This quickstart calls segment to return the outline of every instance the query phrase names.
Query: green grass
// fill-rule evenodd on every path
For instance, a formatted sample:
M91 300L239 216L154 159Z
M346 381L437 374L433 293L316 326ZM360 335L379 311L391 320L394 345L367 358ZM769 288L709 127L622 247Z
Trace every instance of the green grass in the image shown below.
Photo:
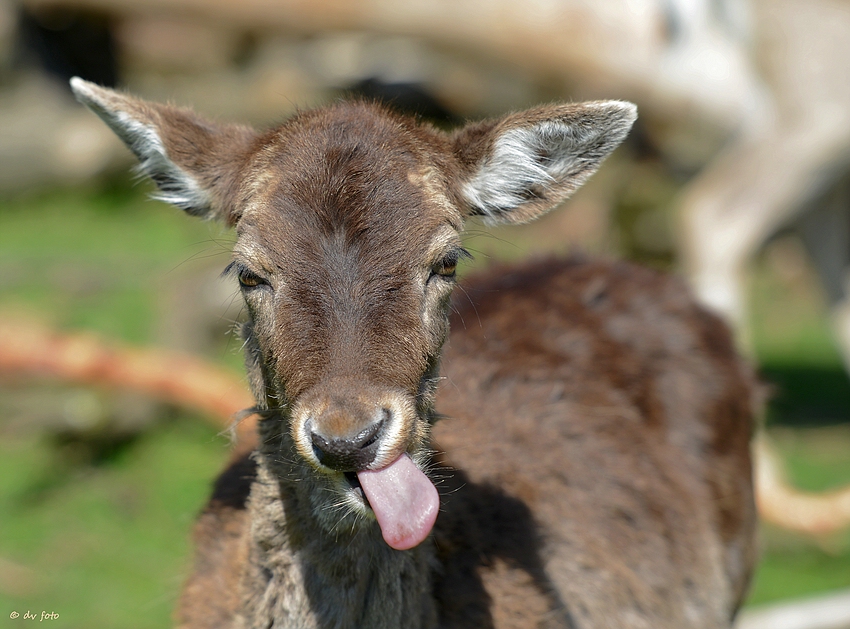
M33 408L31 424L0 416L0 613L55 610L61 617L49 626L130 628L167 627L175 598L190 561L189 536L192 522L208 493L211 480L228 455L223 440L202 419L183 415L162 419L97 459L71 455L56 443L56 420L35 420L47 411ZM200 222L144 197L145 189L118 185L102 190L63 191L0 202L0 311L30 312L62 329L93 330L107 337L140 344L156 343L163 288L184 280L191 265L226 265L229 236L216 226ZM822 299L807 278L785 281L765 262L754 275L754 344L766 377L776 385L768 420L790 465L791 476L800 487L819 491L850 481L850 435L844 428L850 415L850 387L829 335ZM749 601L758 603L850 586L850 540L844 535L816 542L767 528L762 534L763 556ZM531 236L517 246L497 241L512 235L502 230L496 238L479 238L472 245L482 250L479 265L501 248L514 258L524 256ZM207 356L233 367L240 359L222 347Z
M751 283L753 342L761 367L762 379L772 387L767 422L771 436L782 455L791 482L801 490L824 491L850 484L850 381L843 365L830 330L825 298L814 275L804 262L799 244L790 236L771 244L756 266ZM753 604L850 587L850 530L815 541L764 525L761 532L762 556L749 601Z
M4 478L0 498L0 557L24 568L28 578L0 593L0 610L7 614L14 610L53 611L60 614L60 621L50 625L66 627L167 627L175 597L186 572L190 554L188 530L209 491L210 483L226 455L226 444L211 427L196 419L180 418L143 434L139 441L108 464L58 470L43 436L30 434L17 440L6 435L0 442L0 478ZM55 477L47 490L37 481L47 475Z
M800 598L850 587L850 577L848 577L848 559L846 551L841 553L828 552L816 546L801 543L791 547L782 548L772 544L762 556L748 601L749 605L758 605L784 599Z
M201 418L184 416L157 422L100 461L58 445L56 409L33 408L32 425L0 419L0 613L54 611L61 615L52 627L168 627L175 597L186 574L191 554L189 540L191 525L209 493L212 480L227 458L227 443ZM223 268L228 259L228 235L216 225L193 220L164 205L146 199L144 185L137 189L118 186L105 190L63 191L0 202L0 314L33 315L63 330L92 330L107 338L138 344L155 343L163 286L184 279L186 267L205 265L209 255ZM241 360L223 349L211 354L231 366ZM14 397L7 387L0 396Z
M46 313L58 327L98 330L106 335L139 343L150 342L158 287L182 279L178 269L199 264L209 257L221 260L222 269L228 260L230 237L219 225L195 220L160 203L148 200L141 185L139 190L119 187L108 191L56 192L38 197L27 197L0 202L0 297L5 308L24 307Z
M850 587L850 530L827 536L815 541L769 526L763 526L761 531L762 559L750 596L750 603L755 604ZM826 491L850 484L850 424L823 427L779 427L770 429L771 437L783 456L791 482L800 489L808 491Z

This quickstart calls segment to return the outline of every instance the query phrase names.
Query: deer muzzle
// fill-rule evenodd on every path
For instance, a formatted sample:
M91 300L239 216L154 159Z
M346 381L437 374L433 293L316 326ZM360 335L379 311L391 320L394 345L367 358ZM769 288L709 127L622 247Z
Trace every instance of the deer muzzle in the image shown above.
M367 385L352 386L348 383L335 382L332 386L317 388L305 395L299 403L295 415L296 444L302 455L322 471L347 477L352 480L355 474L369 507L373 512L386 543L397 550L406 550L419 544L427 538L435 522L439 508L439 496L435 486L408 452L418 439L417 418L414 401L399 391L383 391Z

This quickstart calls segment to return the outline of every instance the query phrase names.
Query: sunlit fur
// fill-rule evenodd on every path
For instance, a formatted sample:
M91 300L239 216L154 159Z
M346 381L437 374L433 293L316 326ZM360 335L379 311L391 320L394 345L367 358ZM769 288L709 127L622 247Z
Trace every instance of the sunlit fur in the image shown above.
M177 613L181 628L422 629L578 627L729 629L752 569L754 516L748 447L753 382L720 321L696 307L676 280L634 266L570 260L497 268L468 285L463 299L451 303L464 218L476 214L498 223L533 220L568 197L624 138L636 116L634 106L616 101L542 106L445 133L367 102L344 102L298 114L267 132L207 122L188 110L149 103L75 79L75 93L125 140L168 199L190 213L234 224L238 238L229 272L240 280L249 320L242 327L248 376L260 417L257 450L239 452L219 480L196 528L197 556ZM351 478L357 472L389 465L405 452L439 484L442 508L430 538L406 551L391 549ZM316 456L317 442L352 443L365 433L374 435L372 458ZM458 312L449 338L450 309Z

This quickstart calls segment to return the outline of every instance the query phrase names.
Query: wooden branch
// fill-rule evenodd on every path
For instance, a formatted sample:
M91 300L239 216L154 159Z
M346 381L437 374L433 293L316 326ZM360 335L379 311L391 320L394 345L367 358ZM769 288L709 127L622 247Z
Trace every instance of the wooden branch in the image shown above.
M122 347L86 333L63 334L45 327L22 321L0 320L0 378L48 378L88 385L121 388L142 392L155 398L204 413L223 428L231 425L235 415L255 404L241 379L198 358L159 349ZM783 528L810 535L824 535L850 526L850 487L818 494L798 491L788 483L777 455L763 434L755 440L756 481L759 512L764 520ZM237 448L242 451L256 444L256 416L251 416L239 422L234 430Z
M0 320L0 378L50 378L86 385L111 387L141 392L157 399L202 412L223 428L229 428L237 414L255 405L254 400L241 379L196 357L157 349L124 347L106 342L94 335L86 333L64 334L39 325L21 321ZM256 419L252 416L236 423L234 439L238 443L255 442Z
M850 487L819 493L803 492L792 487L788 481L780 458L765 434L761 433L754 443L755 464L755 479L758 509L762 518L766 521L783 528L815 536L831 533L850 526Z

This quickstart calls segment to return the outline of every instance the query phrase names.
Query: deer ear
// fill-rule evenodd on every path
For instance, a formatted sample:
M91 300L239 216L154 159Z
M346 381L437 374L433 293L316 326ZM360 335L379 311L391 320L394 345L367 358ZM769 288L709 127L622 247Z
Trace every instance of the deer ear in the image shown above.
M139 159L141 172L153 179L161 191L154 197L170 203L193 215L233 222L231 211L241 168L247 159L255 134L251 129L235 125L214 124L204 120L190 110L149 102L99 86L76 77L71 80L71 87L78 100L87 106L109 126Z
M453 135L454 149L465 175L461 177L459 193L470 214L484 215L489 222L522 223L536 218L567 198L595 172L601 163L624 139L637 117L636 107L630 103L618 101L602 101L576 104L547 106L509 115L501 119L470 124Z

